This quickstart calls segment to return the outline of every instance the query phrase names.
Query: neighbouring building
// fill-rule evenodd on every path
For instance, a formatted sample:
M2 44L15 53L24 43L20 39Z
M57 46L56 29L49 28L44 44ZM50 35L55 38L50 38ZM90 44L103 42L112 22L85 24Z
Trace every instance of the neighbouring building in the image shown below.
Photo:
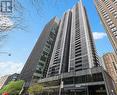
M38 40L37 41L37 42L28 59L24 67L21 72L20 79L25 80L27 86L29 86L31 82L35 82L41 78L43 78L47 75L46 74L48 68L48 64L49 66L51 56L53 49L56 38L57 32L59 31L57 31L59 23L59 22L55 16L48 24L47 23L43 30Z
M107 54L103 55L103 59L106 67L106 69L108 73L113 79L115 82L117 87L117 56L113 53L105 53Z
M0 89L3 87L6 81L10 75L7 75L0 77Z
M111 41L113 47L116 54L117 56L117 0L94 0L97 10L103 23L105 28L110 41Z
M6 85L11 81L14 81L19 79L19 74L15 73L11 75L7 75L0 77L0 89Z

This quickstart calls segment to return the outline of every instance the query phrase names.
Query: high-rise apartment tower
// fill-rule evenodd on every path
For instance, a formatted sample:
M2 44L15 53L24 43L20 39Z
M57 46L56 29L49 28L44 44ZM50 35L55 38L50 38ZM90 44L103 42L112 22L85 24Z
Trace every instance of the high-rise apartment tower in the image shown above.
M56 39L52 55L48 69L46 76L46 78L41 79L37 82L44 85L44 89L43 94L46 95L49 93L49 94L54 95L107 95L114 94L114 85L111 83L113 82L110 76L109 77L105 71L104 71L102 67L99 66L99 62L96 53L94 42L87 15L85 8L83 5L81 0L79 0L81 1L77 4L71 9L64 13L63 17L61 18L57 36Z
M55 16L48 24L47 23L43 30L38 40L37 41L37 42L28 59L22 71L21 72L20 79L22 79L26 81L27 85L30 85L31 82L35 82L41 78L44 78L46 75L49 63L50 63L50 60L54 45L56 38L58 27L59 22Z
M97 10L103 23L105 28L110 41L111 41L113 47L116 54L117 56L117 0L94 0Z

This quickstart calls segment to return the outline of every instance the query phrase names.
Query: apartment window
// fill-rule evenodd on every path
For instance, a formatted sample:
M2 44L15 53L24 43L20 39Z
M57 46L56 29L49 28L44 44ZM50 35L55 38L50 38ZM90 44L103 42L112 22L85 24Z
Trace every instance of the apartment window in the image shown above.
M114 4L117 3L117 0L113 0L114 2L113 1Z
M74 59L77 60L75 61L80 60L82 59L82 57L79 57Z
M76 60L75 63L76 64L82 63L82 60Z
M43 55L47 55L46 56L49 54L45 51L43 51Z
M117 15L117 11L113 14L116 15Z
M57 26L57 24L55 24L53 28L51 30L52 33L55 34Z
M107 8L109 8L110 10L111 6L110 3L109 5L108 3Z
M116 5L117 5L117 1L115 0L114 3Z
M116 39L117 37L117 31L116 31L114 33L113 31L113 35L115 36Z
M69 78L67 78L63 79L65 85L66 84L73 84L73 80L74 81L73 77Z
M41 74L43 72L40 70L36 70L36 74L37 73Z
M74 67L70 67L70 71L73 71L74 69Z
M109 11L111 12L111 11L115 9L111 8Z
M50 38L54 39L55 38L55 34L52 32L51 31L49 35L50 37Z
M115 37L116 39L117 37L117 36Z
M117 15L114 17L117 18Z
M109 24L107 25L110 25L114 23L111 21L107 23Z
M116 25L112 24L108 27L112 28L115 27L115 26Z
M108 7L109 11L112 7L110 4Z
M82 46L78 43L75 43L76 48L77 47Z
M79 39L80 39L80 36L77 36L74 38Z
M37 76L33 76L34 79L39 79L41 77Z
M79 38L75 38L75 40L80 40L80 36Z
M112 31L113 32L117 30L117 28L115 27L111 29Z
M100 9L104 14L105 10L103 8Z
M54 59L53 65L56 65L60 63L59 61L55 60Z
M76 36L80 36L79 29L78 31L77 29L75 37Z
M104 0L104 1L107 5L108 1L108 0Z
M75 49L79 49L80 50L81 49L81 45L79 46L75 46Z
M81 52L81 49L77 48L75 48L76 53L77 52Z
M105 18L106 20L109 19L109 16L106 16Z
M116 32L113 32L113 33L116 37L117 33Z
M102 15L108 15L108 13L106 12Z
M114 13L117 11L113 10L110 12Z
M81 71L83 69L81 68L75 70L77 73L77 71Z
M75 54L75 57L81 56L81 53L77 54Z
M39 66L38 64L39 68L41 65L43 68L44 64L45 63L39 62Z
M75 42L76 47L77 45L81 45L81 42Z
M54 63L52 64L56 64L60 63L60 59L54 59Z
M81 43L81 41L80 40L76 40L75 43Z
M81 53L81 50L77 51L74 52L77 54Z
M46 45L44 48L44 52L45 51L49 53L50 51L50 50Z
M75 66L76 68L81 67L82 67L82 64L79 64Z
M106 19L106 22L110 22L111 20L112 19L108 19L107 21Z
M104 14L104 17L110 16L107 14L108 13Z
M58 59L58 56L55 56L54 59Z

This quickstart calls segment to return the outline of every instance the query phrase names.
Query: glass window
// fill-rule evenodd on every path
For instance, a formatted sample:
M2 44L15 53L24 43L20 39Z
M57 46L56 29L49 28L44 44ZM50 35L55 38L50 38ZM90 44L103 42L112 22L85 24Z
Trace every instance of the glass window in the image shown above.
M72 76L71 78L67 78L63 79L65 85L66 84L73 84L73 80L74 80Z
M93 74L93 81L103 81L103 78L102 73L96 73L98 74Z
M44 61L45 62L46 61L46 57L42 56L41 56L40 60Z

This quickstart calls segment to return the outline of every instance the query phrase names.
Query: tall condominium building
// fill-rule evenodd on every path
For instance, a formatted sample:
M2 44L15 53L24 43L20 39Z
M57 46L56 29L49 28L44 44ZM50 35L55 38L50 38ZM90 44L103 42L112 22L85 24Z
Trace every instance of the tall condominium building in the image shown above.
M84 8L81 3L80 5L77 4L74 8L70 10L65 13L61 20L60 25L58 32L57 38L55 44L54 51L52 55L52 56L48 70L47 77L52 76L54 76L60 74L64 72L68 72L84 70L90 68L91 68L98 65L98 61L96 56L95 49L92 37L92 35L87 18L87 16Z
M103 57L98 57L100 66L104 67L102 68L106 70L106 67L104 62Z
M47 73L48 66L50 62L51 55L53 50L53 48L56 38L58 26L59 22L55 16L45 27L42 32L36 44L29 57L22 71L21 72L20 79L22 79L26 81L27 85L31 83L32 82L36 82L37 80L46 76L46 71Z
M103 58L106 68L106 69L110 76L112 77L116 84L117 86L117 56L113 53L108 53L104 55L103 54Z
M43 84L44 88L43 95L49 95L47 94L54 95L111 95L111 94L115 95L114 88L114 83L110 76L108 76L106 72L99 66L99 62L97 57L93 39L92 33L90 28L86 11L84 6L83 5L81 0L80 1L76 6L64 13L63 17L61 18L60 23L58 30L58 32L55 43L52 55L48 69L47 73L45 78L38 80L38 83Z
M108 36L111 42L116 54L117 54L117 0L94 0L95 2L96 7L102 21L104 25Z

